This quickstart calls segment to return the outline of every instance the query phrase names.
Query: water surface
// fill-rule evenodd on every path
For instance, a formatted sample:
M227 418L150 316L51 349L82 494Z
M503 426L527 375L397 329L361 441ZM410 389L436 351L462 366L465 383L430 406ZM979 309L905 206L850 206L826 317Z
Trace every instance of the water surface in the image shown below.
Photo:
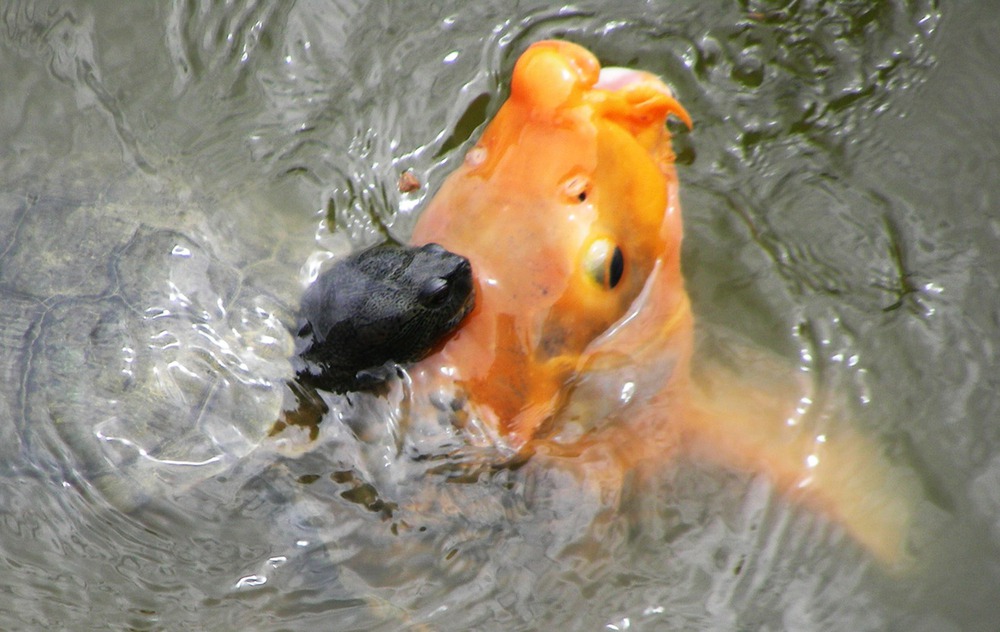
M474 629L993 630L1000 610L1000 472L997 382L1000 161L995 48L1000 26L991 3L939 6L933 2L704 2L444 3L422 9L395 2L177 2L171 4L12 2L0 7L0 341L3 345L0 627L7 629ZM696 121L693 132L677 131L686 234L684 263L697 318L781 353L842 394L849 410L894 461L918 476L925 496L912 543L915 567L899 575L881 569L834 527L774 494L765 481L681 457L651 481L628 480L612 498L592 494L601 472L540 462L449 478L388 448L386 403L369 397L342 404L340 424L324 424L318 448L298 456L258 448L283 401L290 343L284 329L318 261L378 239L383 230L405 239L421 207L502 101L512 63L530 41L560 36L590 47L606 64L641 67L665 76ZM408 168L425 186L403 195L395 183Z

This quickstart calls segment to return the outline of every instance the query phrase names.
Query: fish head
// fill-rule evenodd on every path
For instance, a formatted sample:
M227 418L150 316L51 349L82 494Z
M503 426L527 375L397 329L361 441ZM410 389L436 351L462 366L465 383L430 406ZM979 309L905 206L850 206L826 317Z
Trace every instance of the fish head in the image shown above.
M441 371L460 382L470 401L516 448L524 445L560 410L573 384L585 372L613 357L634 363L663 350L680 322L690 318L680 270L681 227L673 149L665 120L672 114L690 125L690 119L663 81L648 72L602 67L592 53L569 42L545 41L530 45L514 66L509 96L460 167L447 178L415 226L412 241L417 244L435 242L471 260L478 303L461 328L421 370Z

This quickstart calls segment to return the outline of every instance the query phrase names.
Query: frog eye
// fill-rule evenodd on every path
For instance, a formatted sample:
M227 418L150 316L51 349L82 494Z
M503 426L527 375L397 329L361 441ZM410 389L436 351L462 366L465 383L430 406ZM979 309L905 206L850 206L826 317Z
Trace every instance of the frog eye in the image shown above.
M425 307L430 308L440 307L446 303L451 293L451 287L447 279L439 277L435 277L425 282L420 289L418 297L419 302Z
M598 284L607 289L614 289L620 282L623 276L625 263L622 251L611 239L602 238L594 241L589 248L585 256L584 264L587 274Z
M590 183L587 177L577 175L570 178L564 183L562 188L565 196L570 200L581 203L586 201L589 195Z

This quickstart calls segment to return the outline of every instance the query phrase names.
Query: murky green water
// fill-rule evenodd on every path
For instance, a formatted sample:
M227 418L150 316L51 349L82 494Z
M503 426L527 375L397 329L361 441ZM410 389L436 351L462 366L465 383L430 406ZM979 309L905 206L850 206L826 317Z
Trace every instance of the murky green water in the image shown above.
M998 381L1000 234L1000 153L996 3L872 2L738 2L506 3L195 2L8 2L0 6L0 439L0 629L298 629L993 630L1000 615L1000 440ZM840 393L890 457L919 474L926 494L913 544L917 567L901 576L886 574L834 528L774 495L765 482L680 458L651 483L630 482L612 499L587 493L599 472L535 462L460 480L394 453L377 423L384 403L363 397L337 411L345 423L325 424L318 448L298 458L257 447L281 406L290 343L283 329L317 260L373 239L378 221L405 238L425 198L460 159L469 138L499 105L514 58L529 42L554 35L583 43L609 64L640 67L666 76L696 121L694 132L677 134L686 231L684 262L698 319L728 328L799 361ZM400 195L395 182L405 168L429 186Z

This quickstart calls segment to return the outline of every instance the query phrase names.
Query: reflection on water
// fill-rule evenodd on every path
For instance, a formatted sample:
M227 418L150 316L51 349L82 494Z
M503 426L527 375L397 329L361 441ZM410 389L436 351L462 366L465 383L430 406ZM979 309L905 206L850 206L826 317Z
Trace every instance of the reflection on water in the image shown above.
M674 2L512 9L504 3L441 4L417 10L388 2L96 3L87 8L35 0L1 7L0 70L5 82L0 104L0 339L3 345L2 503L0 628L338 629L537 629L554 625L603 629L990 630L995 618L1000 500L996 392L997 282L983 271L998 269L995 168L999 161L992 52L998 33L989 9L941 9L933 2ZM834 529L774 496L766 483L682 458L645 477L637 473L603 497L601 457L581 463L540 456L514 467L450 467L402 454L390 401L374 397L334 398L317 442L258 447L285 396L287 324L316 253L370 242L382 226L405 238L419 209L501 101L513 60L529 42L554 35L579 41L610 64L642 67L667 77L695 119L694 132L677 134L687 238L684 263L697 315L799 360L821 383L839 389L891 458L918 473L926 493L911 573L889 577ZM395 183L408 168L425 187L400 194Z

